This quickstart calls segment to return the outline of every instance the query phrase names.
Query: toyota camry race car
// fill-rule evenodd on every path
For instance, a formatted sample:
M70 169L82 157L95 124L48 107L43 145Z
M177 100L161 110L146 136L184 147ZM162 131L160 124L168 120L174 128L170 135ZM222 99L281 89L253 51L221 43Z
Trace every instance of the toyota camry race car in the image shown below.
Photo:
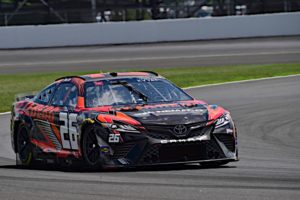
M18 165L30 166L36 163L49 164L71 164L80 163L91 168L110 167L131 167L152 165L197 163L204 164L221 165L238 160L237 139L237 134L235 126L229 112L221 107L214 105L209 105L202 101L195 99L155 72L113 72L111 73L64 77L58 79L53 83L34 96L25 96L18 98L12 107L11 124L11 141Z

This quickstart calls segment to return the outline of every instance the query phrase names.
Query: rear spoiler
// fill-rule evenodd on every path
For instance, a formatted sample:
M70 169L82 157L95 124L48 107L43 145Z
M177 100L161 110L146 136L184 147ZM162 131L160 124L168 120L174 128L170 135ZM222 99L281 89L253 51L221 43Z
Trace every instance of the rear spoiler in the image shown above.
M34 98L37 93L38 92L31 92L27 93L24 93L15 95L15 100L16 102L24 100L30 100Z

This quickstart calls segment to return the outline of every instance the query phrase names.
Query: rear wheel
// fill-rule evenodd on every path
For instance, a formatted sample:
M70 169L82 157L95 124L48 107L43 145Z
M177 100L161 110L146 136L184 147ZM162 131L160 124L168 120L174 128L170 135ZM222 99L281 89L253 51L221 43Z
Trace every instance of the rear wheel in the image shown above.
M83 134L82 141L82 149L83 157L88 167L93 168L100 168L101 166L100 153L100 149L96 135L95 131L94 126L90 126L86 128Z
M17 146L18 158L21 163L21 165L26 166L31 166L33 162L33 155L32 150L33 152L33 147L30 140L29 132L25 125L23 124L22 123L19 127L17 135Z

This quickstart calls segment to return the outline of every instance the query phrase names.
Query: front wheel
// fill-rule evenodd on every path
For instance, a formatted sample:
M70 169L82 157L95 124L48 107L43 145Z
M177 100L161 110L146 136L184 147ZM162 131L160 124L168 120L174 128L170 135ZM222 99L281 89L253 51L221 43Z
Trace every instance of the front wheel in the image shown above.
M18 158L17 159L21 162L16 164L21 164L21 165L29 167L30 166L33 164L33 159L34 161L32 150L33 152L33 147L30 140L29 132L27 128L24 124L21 124L19 127L17 135L17 154Z
M86 128L83 134L82 141L82 151L83 157L88 167L93 168L101 168L100 152L100 148L98 142L95 131L94 126L90 126Z

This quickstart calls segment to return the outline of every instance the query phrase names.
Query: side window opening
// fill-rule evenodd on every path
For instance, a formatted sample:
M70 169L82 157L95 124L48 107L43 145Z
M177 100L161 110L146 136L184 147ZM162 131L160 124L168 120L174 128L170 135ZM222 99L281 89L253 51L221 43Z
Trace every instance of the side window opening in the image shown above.
M77 104L78 91L76 86L74 84L70 83L61 83L57 88L53 97L51 104L55 106L61 106L61 107L65 106L69 108L75 108Z
M34 102L42 104L48 104L52 97L54 91L57 85L58 84L53 84L49 86L45 89L36 95L33 100Z

